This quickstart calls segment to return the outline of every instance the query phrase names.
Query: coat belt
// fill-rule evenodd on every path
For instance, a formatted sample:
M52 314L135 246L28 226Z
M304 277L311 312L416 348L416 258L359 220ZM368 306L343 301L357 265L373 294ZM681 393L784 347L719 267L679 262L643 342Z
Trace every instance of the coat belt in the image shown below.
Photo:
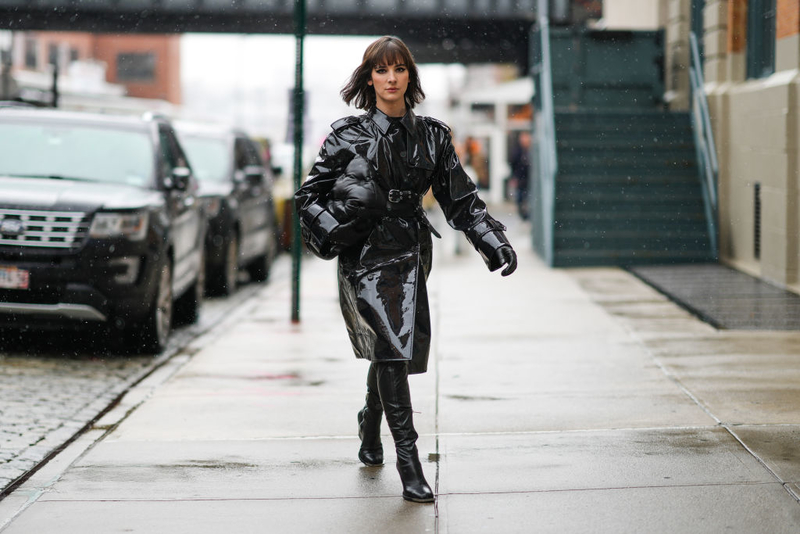
M428 219L422 207L422 195L410 190L406 190L390 189L387 194L387 211L389 216L406 217L414 217L430 230L431 234L441 239L441 236Z

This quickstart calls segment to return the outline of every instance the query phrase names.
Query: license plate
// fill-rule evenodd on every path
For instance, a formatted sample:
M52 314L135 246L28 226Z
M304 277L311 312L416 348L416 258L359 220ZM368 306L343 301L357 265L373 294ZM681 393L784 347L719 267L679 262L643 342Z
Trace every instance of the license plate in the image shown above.
M0 266L0 288L13 289L29 289L29 271L13 267L4 267Z

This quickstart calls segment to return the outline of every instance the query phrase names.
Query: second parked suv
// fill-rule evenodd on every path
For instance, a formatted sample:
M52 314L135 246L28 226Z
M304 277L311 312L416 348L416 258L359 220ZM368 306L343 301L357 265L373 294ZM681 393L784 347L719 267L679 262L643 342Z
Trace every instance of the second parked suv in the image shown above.
M271 168L265 164L260 154L259 146L242 131L221 126L176 121L175 128L199 182L199 193L205 203L209 218L209 227L206 244L207 287L211 293L226 295L235 291L239 270L244 269L249 272L251 280L261 282L268 278L272 262L279 249L279 238L273 196L273 178Z
M186 322L196 320L204 287L204 260L205 216L189 164L168 120L154 116L135 118L44 110L0 109L0 325L52 323L79 325L107 325L125 333L142 348L156 352L166 346L174 315Z

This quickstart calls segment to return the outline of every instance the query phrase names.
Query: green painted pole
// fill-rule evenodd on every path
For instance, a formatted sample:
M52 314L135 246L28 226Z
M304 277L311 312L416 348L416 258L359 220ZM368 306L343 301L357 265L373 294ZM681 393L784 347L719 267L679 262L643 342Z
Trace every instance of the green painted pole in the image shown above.
M294 23L296 42L296 61L294 99L294 188L295 192L302 184L302 164L303 130L304 100L303 77L303 48L306 29L306 0L295 0ZM293 210L292 247L292 299L291 322L300 323L300 274L302 251L302 244L299 217L292 201L289 206Z

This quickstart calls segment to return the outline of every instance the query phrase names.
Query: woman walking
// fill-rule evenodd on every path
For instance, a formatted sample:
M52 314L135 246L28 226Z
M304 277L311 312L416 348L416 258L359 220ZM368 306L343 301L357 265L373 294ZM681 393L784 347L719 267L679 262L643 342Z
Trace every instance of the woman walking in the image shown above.
M401 39L385 35L368 46L361 62L341 92L344 101L366 111L364 115L347 117L335 122L304 185L294 194L305 242L316 255L329 260L337 256L340 304L355 355L370 361L365 407L356 415L361 446L357 456L367 467L384 464L380 428L384 413L394 440L404 499L415 502L432 502L435 496L424 477L416 445L417 435L413 423L408 375L426 372L431 333L426 284L432 261L432 234L440 237L427 219L421 205L422 196L431 188L451 227L464 232L492 272L504 266L503 277L516 270L516 255L504 234L505 227L489 215L472 182L462 168L453 148L449 128L438 120L415 115L412 110L424 97L413 56Z

